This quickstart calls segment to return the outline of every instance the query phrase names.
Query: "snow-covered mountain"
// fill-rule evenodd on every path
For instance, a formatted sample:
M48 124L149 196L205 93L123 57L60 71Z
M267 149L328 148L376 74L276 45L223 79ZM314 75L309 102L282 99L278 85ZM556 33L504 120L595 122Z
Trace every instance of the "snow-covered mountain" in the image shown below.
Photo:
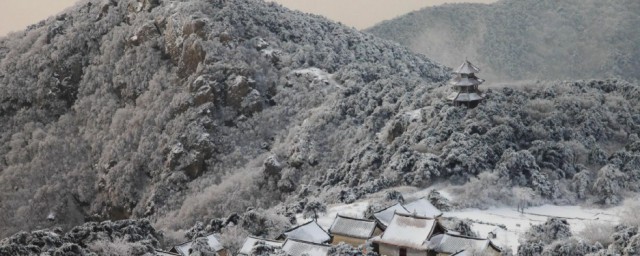
M451 70L399 45L312 15L291 11L272 3L255 0L204 0L182 1L158 0L82 1L71 10L0 40L0 238L22 230L62 227L62 232L89 221L148 218L153 227L163 231L168 244L183 239L187 228L190 236L199 232L220 231L221 223L237 222L235 234L273 236L288 225L295 215L321 203L347 203L387 188L405 185L422 187L445 181L458 185L460 207L517 203L527 194L532 204L586 202L606 205L619 203L626 192L640 191L640 138L639 85L621 80L596 80L565 82L486 83L487 100L474 110L451 106L444 99ZM2 243L34 241L29 248L42 248L40 241L20 235ZM153 232L131 227L137 244ZM88 247L74 236L62 242L79 244L81 251ZM146 238L145 246L156 243ZM227 243L242 241L236 237Z
M593 0L503 0L492 4L452 4L426 8L379 24L368 30L372 34L395 41L446 65L457 65L460 59L467 57L483 67L491 79L511 80L540 79L544 80L567 79L585 79L611 77L621 77L627 79L639 79L640 75L635 71L640 64L640 32L637 28L640 23L640 2L632 0L624 0L605 2Z

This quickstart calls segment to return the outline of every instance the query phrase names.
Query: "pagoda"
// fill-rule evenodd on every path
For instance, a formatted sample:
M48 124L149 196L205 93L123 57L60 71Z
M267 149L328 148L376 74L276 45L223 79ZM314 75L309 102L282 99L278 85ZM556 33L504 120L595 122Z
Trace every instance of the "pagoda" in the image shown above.
M466 59L463 64L454 71L455 76L450 82L453 88L453 92L447 97L448 100L453 102L454 105L459 106L466 106L470 108L476 107L484 98L486 96L477 87L485 81L477 77L475 74L481 71Z

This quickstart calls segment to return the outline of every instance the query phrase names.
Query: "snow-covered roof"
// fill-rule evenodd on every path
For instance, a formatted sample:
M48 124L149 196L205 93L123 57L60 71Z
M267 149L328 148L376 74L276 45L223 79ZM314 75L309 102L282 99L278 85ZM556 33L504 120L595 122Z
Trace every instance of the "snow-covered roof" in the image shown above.
M212 249L216 251L220 251L224 249L224 248L221 243L217 240L216 235L217 234L210 234L206 236L208 245ZM174 247L175 251L181 255L186 256L188 256L193 243L193 241L189 241Z
M386 227L387 227L393 218L395 213L400 213L409 214L409 211L400 204L398 203L396 204L391 206L375 213L374 214L374 218L381 224Z
M440 253L446 253L451 254L465 250L469 250L473 251L482 252L490 246L500 253L500 250L497 246L493 245L489 239L480 238L476 238L446 233L446 234L437 235L433 237L429 243L429 247L433 250Z
M178 254L164 251L156 250L155 253L155 255L160 256L178 256Z
M292 239L287 239L282 247L283 251L292 256L300 256L304 255L311 256L327 256L331 247L327 245L325 245L303 241Z
M422 198L418 200L404 205L404 209L405 207L409 212L409 213L424 217L433 218L441 216L443 213L432 204L426 199Z
M390 224L381 236L375 237L371 241L393 245L412 248L420 250L425 250L429 248L427 243L437 224L435 219L402 214L395 214Z
M485 97L484 96L476 93L468 93L452 92L447 98L448 100L462 102L468 102L481 100Z
M310 242L315 243L324 243L328 242L331 238L329 234L314 220L301 225L288 230L283 233L287 239L292 239Z
M467 60L465 60L465 62L460 66L456 69L455 69L454 73L463 74L468 74L479 73L480 71L480 69L476 67L471 63Z
M251 250L252 252L253 248L257 242L263 242L268 245L270 245L274 247L280 248L282 247L284 242L282 241L277 241L259 238L251 236L248 236L243 245L240 249L238 253L238 255L244 255L248 256L251 255Z
M453 256L469 256L473 255L471 254L466 251L462 251L458 252L450 255Z
M371 238L374 232L377 225L375 221L342 216L338 214L335 219L329 230L330 233L349 237L367 239Z
M470 77L460 77L458 76L450 80L450 84L454 85L455 86L473 86L482 84L484 81L483 79L479 79Z

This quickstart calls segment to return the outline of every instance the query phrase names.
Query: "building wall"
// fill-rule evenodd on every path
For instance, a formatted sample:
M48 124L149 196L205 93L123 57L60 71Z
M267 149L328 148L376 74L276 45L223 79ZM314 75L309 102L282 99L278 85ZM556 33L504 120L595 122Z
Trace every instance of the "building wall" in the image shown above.
M393 246L382 244L380 244L379 249L380 249L380 253L378 253L382 256L399 256L400 247ZM425 251L421 251L413 249L407 249L407 256L427 256L427 252Z
M383 232L383 230L378 227L377 226L374 230L373 235L373 237L381 235Z
M494 247L489 246L484 252L484 255L493 256L500 256L501 254L501 253L493 248Z
M351 237L343 236L334 234L333 237L332 244L335 245L340 244L338 243L343 242L352 246L357 247L366 243L366 240L364 239L355 238Z

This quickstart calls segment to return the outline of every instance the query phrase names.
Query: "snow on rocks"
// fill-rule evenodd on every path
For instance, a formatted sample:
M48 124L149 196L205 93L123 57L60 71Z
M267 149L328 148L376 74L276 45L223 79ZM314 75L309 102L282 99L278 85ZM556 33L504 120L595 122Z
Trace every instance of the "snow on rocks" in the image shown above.
M293 71L292 74L298 77L305 77L312 82L308 85L312 87L321 86L334 86L342 89L344 88L333 79L332 75L318 68L313 67L311 68L301 69Z

